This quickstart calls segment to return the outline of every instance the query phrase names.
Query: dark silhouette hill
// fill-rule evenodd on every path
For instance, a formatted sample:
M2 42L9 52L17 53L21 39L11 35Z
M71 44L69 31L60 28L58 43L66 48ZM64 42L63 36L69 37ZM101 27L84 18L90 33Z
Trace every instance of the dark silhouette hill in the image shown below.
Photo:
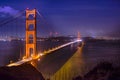
M107 62L102 62L97 65L90 71L82 77L80 76L75 77L73 80L120 80L120 67L113 67L113 65L111 63Z
M40 72L34 67L30 64L24 63L26 64L23 64L19 66L14 66L10 67L4 66L6 67L0 67L0 80L45 80Z

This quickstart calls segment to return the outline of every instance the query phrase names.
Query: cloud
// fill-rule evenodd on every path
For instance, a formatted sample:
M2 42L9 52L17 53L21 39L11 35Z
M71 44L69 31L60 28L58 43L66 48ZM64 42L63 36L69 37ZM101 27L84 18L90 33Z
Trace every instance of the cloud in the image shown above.
M1 15L7 15L14 16L20 11L13 9L15 8L13 8L9 6L3 6L5 7L0 7L0 13L4 13Z

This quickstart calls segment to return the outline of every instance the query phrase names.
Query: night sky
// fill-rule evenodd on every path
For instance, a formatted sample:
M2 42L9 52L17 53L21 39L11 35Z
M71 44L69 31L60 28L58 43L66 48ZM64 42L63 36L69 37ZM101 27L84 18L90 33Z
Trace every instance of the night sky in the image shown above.
M120 0L0 0L0 25L5 19L12 18L10 19L14 18L17 13L22 11L26 9L27 8L31 9L35 8L40 12L41 16L41 17L38 15L39 18L37 22L38 36L48 36L50 32L54 33L58 32L58 35L77 35L78 30L80 32L82 36L94 36L92 37L101 36L120 37ZM1 27L0 28L0 34L17 35L24 36L25 30L25 14L23 14L23 17L21 17L14 21Z

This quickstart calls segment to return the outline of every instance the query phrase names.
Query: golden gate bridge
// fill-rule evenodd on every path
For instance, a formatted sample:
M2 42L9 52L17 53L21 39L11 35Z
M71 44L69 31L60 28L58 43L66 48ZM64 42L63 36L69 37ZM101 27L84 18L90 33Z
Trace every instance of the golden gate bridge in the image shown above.
M32 10L26 9L25 13L26 11L26 35L25 44L26 46L25 51L25 55L22 59L22 60L12 63L8 64L7 66L11 67L12 66L17 66L27 62L33 61L38 59L42 56L53 52L54 51L58 50L72 44L81 42L82 40L80 38L80 34L78 31L78 39L75 40L64 44L53 48L40 53L37 53L36 45L37 43L37 31L36 33L37 27L37 22L36 20L37 16L36 18L37 12L39 16L41 16L39 12L35 9ZM15 19L6 20L8 21L2 21L4 22L0 24L1 28L2 27L7 24L13 21L14 21L24 13L24 11L23 11L19 13L13 18Z

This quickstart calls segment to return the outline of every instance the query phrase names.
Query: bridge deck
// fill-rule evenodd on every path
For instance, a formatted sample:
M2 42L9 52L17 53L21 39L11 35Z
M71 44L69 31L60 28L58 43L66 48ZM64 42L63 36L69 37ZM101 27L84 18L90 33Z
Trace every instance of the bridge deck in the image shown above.
M31 61L35 59L38 59L42 56L48 54L52 52L60 49L69 45L82 41L83 40L77 40L70 42L62 45L49 50L42 52L44 53L39 53L38 55L33 58L34 57L30 57L26 59L23 59L14 63L13 63L6 65L10 67L13 66L17 66L27 62Z

